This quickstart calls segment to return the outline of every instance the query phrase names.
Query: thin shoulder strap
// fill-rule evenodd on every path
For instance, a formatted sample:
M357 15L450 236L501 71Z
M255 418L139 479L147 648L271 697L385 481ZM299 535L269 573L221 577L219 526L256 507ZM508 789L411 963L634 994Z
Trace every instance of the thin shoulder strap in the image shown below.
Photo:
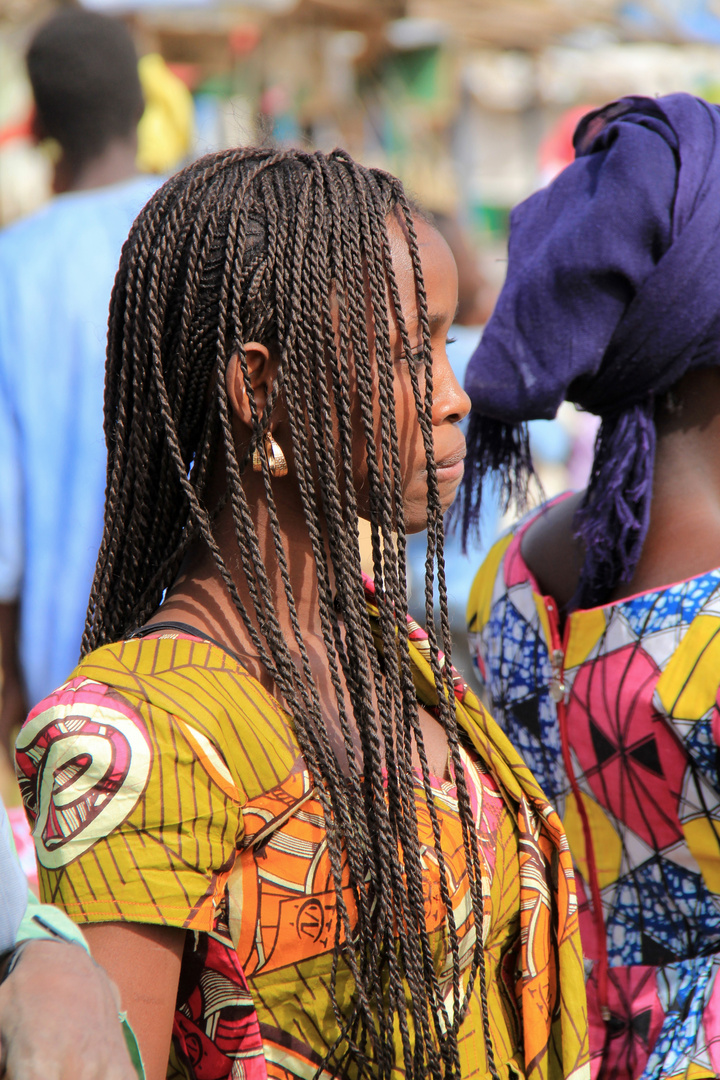
M161 621L138 628L126 635L126 640L130 640L147 637L157 632L168 631L177 631L181 633L199 638L219 648L242 665L240 657L226 645L202 631L186 623L177 621Z

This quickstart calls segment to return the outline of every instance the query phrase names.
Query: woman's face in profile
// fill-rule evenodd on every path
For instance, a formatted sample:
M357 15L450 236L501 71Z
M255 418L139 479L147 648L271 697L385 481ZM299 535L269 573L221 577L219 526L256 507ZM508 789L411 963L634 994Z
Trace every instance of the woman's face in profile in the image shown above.
M464 471L465 438L458 425L470 411L470 401L454 375L446 354L447 336L456 313L458 298L458 273L452 253L440 233L421 218L414 219L426 296L432 360L432 434L441 512L450 508ZM409 355L405 353L392 298L387 294L389 346L393 364L393 386L405 527L408 532L422 531L427 525L428 497L427 459L413 389L413 372L417 381L420 398L424 402L426 371L422 332L419 322L415 277L405 227L394 214L388 220L391 263L410 346ZM352 357L348 357L351 396L356 397L351 409L354 433L353 474L359 512L364 518L370 515L365 429ZM260 413L265 406L268 388L279 363L267 346L254 342L245 342L246 358L252 377L256 408ZM234 358L228 366L228 388L233 412L243 424L237 435L239 451L246 449L253 422L246 400L244 380ZM288 460L289 477L281 483L297 483L297 471L285 418L280 407L274 432ZM376 373L371 391L379 469L383 470L381 426L382 420ZM373 312L368 291L366 315L371 357L375 351ZM311 375L305 393L313 393ZM333 319L337 318L338 307L333 301ZM337 428L336 447L340 454Z
M450 507L464 471L465 438L458 425L470 410L470 401L454 375L447 356L447 336L455 315L458 299L458 277L455 262L448 246L437 230L420 218L415 218L415 225L426 293L431 339L433 387L432 428L439 492L443 512ZM427 461L412 386L411 365L415 366L421 397L425 391L425 362L422 353L422 333L419 325L415 278L406 236L396 217L391 216L388 228L393 269L406 326L413 354L405 355L392 304L389 303L390 327L390 344L394 361L394 389L405 524L407 532L417 532L427 527ZM356 490L361 491L366 473L359 461L356 470Z

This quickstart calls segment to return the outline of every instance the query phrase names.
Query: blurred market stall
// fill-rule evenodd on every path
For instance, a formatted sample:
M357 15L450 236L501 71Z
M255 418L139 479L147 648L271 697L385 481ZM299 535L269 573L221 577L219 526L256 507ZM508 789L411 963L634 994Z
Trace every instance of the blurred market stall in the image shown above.
M146 64L148 85L156 86L160 57L193 94L196 124L191 145L180 131L174 142L156 118L147 121L148 141L142 163L165 173L185 157L241 142L268 141L328 148L340 143L365 162L384 165L399 174L422 202L434 210L457 215L478 240L503 240L508 209L564 163L571 123L561 124L564 113L627 93L660 93L683 89L715 97L720 86L720 21L710 0L656 0L633 3L606 0L506 0L264 0L89 0L89 5L119 13L131 23L141 51L155 58ZM28 95L21 58L31 27L54 6L47 0L0 0L0 222L7 222L35 205L46 195L47 167L27 137ZM166 120L177 125L178 108L165 102ZM149 150L152 137L166 139L162 153Z

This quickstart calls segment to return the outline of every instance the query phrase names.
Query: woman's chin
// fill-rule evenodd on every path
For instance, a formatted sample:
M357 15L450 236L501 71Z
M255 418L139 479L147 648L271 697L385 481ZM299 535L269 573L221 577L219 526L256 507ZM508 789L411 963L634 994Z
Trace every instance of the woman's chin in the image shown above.
M404 510L404 520L405 530L408 534L420 532L427 528L427 516L428 512L427 497L427 492L425 492L425 499L405 501ZM463 473L452 483L438 483L438 494L442 514L445 515L453 504Z
M445 470L438 470L438 484L440 501L443 508L443 512L447 512L455 500L455 498L464 474L464 463L460 462L457 466L452 466L452 477L445 478L441 476L441 472L451 473L451 469Z

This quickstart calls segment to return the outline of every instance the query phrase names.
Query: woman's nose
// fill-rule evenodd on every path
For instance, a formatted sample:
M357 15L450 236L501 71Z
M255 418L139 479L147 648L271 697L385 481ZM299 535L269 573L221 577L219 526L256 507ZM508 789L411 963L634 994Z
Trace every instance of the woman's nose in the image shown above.
M435 364L433 374L433 408L432 413L433 423L437 425L445 422L458 423L468 415L471 405L469 397L460 384L447 358Z

